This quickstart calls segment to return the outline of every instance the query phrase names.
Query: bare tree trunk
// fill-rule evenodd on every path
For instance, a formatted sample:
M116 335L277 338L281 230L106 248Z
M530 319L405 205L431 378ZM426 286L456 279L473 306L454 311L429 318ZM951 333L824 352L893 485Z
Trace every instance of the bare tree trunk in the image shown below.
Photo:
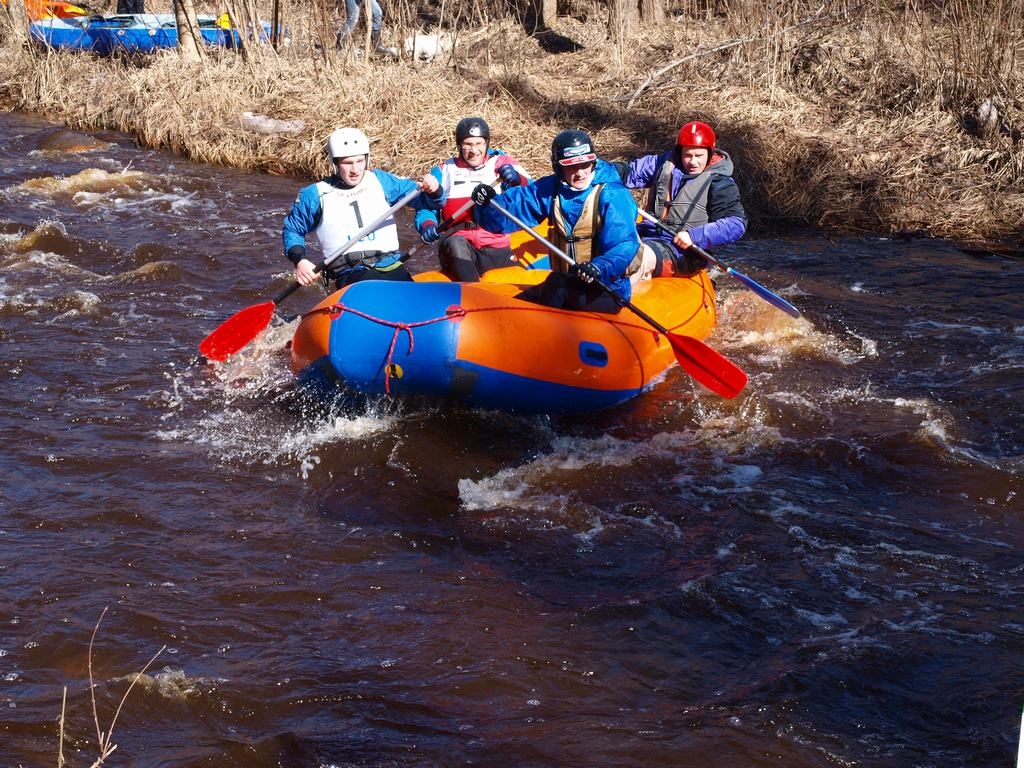
M537 26L543 29L548 29L553 26L557 16L557 0L534 0Z
M174 10L178 36L179 53L184 59L194 61L201 61L203 42L193 0L174 0Z
M639 12L637 0L609 0L609 34L612 40L618 43L623 43L636 32L639 25Z
M609 34L614 41L621 43L636 33L641 23L649 27L662 23L666 17L665 0L609 0Z
M281 42L281 30L283 19L283 9L282 7L284 0L273 0L271 27L271 35L270 42L275 52L279 51Z
M14 34L19 41L25 41L28 36L28 28L29 20L24 0L8 0L7 9L11 17L12 30Z
M640 0L640 10L641 20L643 25L649 27L660 24L665 20L666 16L665 0Z

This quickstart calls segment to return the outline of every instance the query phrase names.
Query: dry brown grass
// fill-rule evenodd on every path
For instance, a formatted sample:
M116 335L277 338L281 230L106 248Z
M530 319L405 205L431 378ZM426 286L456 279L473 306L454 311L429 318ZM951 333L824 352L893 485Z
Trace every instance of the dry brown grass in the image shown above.
M495 144L517 155L533 174L547 173L550 138L561 128L579 126L589 130L606 158L629 158L669 146L680 123L696 117L710 121L739 163L738 177L754 230L794 224L879 233L918 232L960 239L1022 239L1024 154L1024 72L1017 53L1024 35L1019 3L1008 0L954 0L946 3L834 2L822 5L778 4L778 16L752 0L675 2L669 22L620 45L606 39L604 8L578 0L548 36L532 37L495 2L450 4L460 10L434 19L456 34L457 52L445 62L419 67L405 61L370 60L323 44L336 23L334 5L313 5L286 18L293 43L279 54L264 46L245 59L230 51L215 52L190 69L172 52L134 63L20 48L8 34L0 62L0 91L11 106L41 113L82 129L115 128L135 135L142 143L183 153L198 160L305 177L327 172L323 149L326 134L343 123L361 127L372 138L374 163L413 176L452 152L451 128L462 115L480 114L493 126ZM403 2L387 6L385 41L394 45L444 6ZM304 119L302 133L265 135L246 130L238 117L245 111L283 120ZM996 132L982 139L975 134L975 108L986 97L1001 110ZM550 54L544 48L570 40L579 50Z

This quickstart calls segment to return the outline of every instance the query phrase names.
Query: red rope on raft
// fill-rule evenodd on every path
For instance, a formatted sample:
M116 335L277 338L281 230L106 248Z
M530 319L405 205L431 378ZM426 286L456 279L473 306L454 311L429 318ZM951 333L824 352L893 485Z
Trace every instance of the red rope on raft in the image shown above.
M332 315L332 322L337 319L345 312L349 312L368 321L394 328L387 355L384 371L385 379L384 383L385 393L390 394L390 381L393 375L393 356L399 334L404 331L409 335L408 355L414 351L414 340L413 329L441 322L461 319L474 312L503 311L521 311L544 312L555 315L563 314L567 311L539 305L482 307L470 309L455 305L451 306L443 316L410 323L386 320L347 306L340 302L332 306L317 308L303 315L303 319L314 314L325 313ZM587 313L591 318L603 320L611 324L650 332L656 341L662 335L646 323L628 322L623 320L617 315L598 313Z
M303 317L320 312L325 312L333 316L330 321L338 319L345 311L349 312L366 320L385 326L393 327L393 331L387 354L384 370L385 382L385 393L390 394L390 381L392 377L393 357L399 334L404 331L408 334L409 342L407 354L412 354L415 342L412 329L452 319L464 317L469 311L461 307L451 307L444 316L411 323L393 321L389 321L346 306L340 303L335 305L314 310Z

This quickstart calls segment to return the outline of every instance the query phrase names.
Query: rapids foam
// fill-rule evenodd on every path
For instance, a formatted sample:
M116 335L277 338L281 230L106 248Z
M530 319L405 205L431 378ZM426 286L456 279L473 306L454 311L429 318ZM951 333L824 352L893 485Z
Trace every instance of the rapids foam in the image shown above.
M720 320L710 342L728 351L742 351L762 365L777 365L789 359L803 357L852 366L864 359L878 357L877 342L864 336L851 333L847 339L817 328L806 316L794 319L770 305L749 291L732 290L720 293Z
M741 456L743 450L776 443L780 438L777 430L750 423L740 418L715 417L704 422L694 431L660 433L641 441L621 439L607 434L591 439L564 436L555 438L550 452L519 466L504 469L493 475L476 480L462 479L458 482L459 496L464 511L494 511L504 508L551 513L566 510L578 495L578 479L585 482L595 477L591 470L600 469L601 482L615 483L618 476L628 476L631 468L642 465L648 469L664 464L664 476L681 488L691 483L694 476L688 471L679 472L680 466L696 455L719 466L719 471L702 482L719 484L731 492L754 485L762 474L762 469L746 462L723 466L730 456ZM586 487L590 494L598 490L591 481Z
M61 177L53 176L29 179L11 188L11 192L25 192L50 196L61 195L74 195L81 192L106 193L119 190L140 189L147 176L144 172L127 169L111 172L96 168L88 168L70 176Z
M127 168L110 171L99 168L88 168L68 176L52 176L30 179L5 191L8 196L34 198L39 201L60 200L69 197L75 208L108 210L114 212L155 211L175 216L185 214L195 215L193 209L211 210L212 203L202 197L197 190L187 191L179 187L173 176L162 177Z

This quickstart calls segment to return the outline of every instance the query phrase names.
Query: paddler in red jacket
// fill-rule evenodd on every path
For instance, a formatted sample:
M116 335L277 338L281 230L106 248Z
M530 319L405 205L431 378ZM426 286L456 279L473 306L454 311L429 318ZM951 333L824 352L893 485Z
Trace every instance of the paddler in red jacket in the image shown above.
M530 178L513 156L490 147L490 127L481 117L469 117L461 119L455 129L457 154L434 168L430 172L438 181L445 195L445 201L440 215L447 220L469 201L472 190L479 184L491 184L500 179L500 189L530 183ZM424 243L438 242L438 254L442 272L458 282L478 282L482 274L491 269L512 266L516 263L508 235L490 232L474 224L471 209L459 217L459 223L442 235L437 231L439 213L422 205L416 217L416 225Z

